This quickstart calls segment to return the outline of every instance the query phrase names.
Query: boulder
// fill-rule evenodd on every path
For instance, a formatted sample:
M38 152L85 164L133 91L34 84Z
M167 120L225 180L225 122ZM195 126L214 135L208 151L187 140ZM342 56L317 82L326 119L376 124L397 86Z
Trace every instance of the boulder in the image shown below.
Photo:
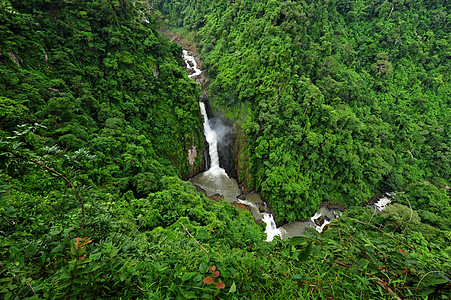
M318 226L322 226L324 222L324 218L325 217L321 216L320 217L314 220L314 223Z
M221 200L221 195L217 194L215 194L211 196L207 196L207 198L215 201L218 202Z
M231 204L234 206L238 209L247 210L247 209L246 205L242 204L242 203L235 202Z

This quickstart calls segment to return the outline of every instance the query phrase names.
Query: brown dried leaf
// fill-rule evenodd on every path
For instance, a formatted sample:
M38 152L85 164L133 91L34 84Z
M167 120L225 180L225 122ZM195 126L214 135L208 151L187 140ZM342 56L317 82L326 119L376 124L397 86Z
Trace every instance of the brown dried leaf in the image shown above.
M203 279L203 282L207 284L211 284L215 281L214 280L212 277L208 276L207 277Z
M225 288L225 284L223 282L219 282L216 284L216 288L218 289L222 289Z
M84 241L80 246L81 247L92 242L92 240L86 240L88 241Z

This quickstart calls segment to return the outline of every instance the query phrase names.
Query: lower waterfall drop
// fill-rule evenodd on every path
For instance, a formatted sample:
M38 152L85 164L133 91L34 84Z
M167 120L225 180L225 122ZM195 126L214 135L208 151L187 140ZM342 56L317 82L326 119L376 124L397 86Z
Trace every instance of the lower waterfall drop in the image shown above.
M266 222L266 228L265 233L267 234L267 238L266 241L268 241L268 242L273 240L275 236L279 236L280 237L282 236L282 232L281 231L277 226L272 215L272 214L267 213L263 213L263 218L262 220L265 224Z

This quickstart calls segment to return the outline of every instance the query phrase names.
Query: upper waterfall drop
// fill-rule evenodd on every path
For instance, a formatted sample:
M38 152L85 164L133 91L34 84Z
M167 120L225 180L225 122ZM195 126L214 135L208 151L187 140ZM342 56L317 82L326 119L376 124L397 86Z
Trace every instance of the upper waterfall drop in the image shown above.
M190 179L192 183L202 188L210 196L216 194L223 196L226 201L233 203L237 201L237 197L241 194L241 192L235 179L229 177L224 169L220 167L220 164L218 150L218 141L222 136L213 129L208 118L205 105L203 102L199 102L200 110L204 120L203 125L205 138L209 146L210 164L208 170ZM272 241L275 236L282 236L282 231L276 225L272 215L268 213L263 213L261 216L262 221L267 224L265 232L267 235L267 241ZM203 72L198 68L197 63L193 55L188 50L183 50L183 58L185 61L187 69L192 71L193 73L187 76L193 79ZM257 206L254 210L258 211Z
M197 63L195 59L194 55L190 54L188 50L183 50L183 57L186 64L187 69L192 70L195 72L187 76L193 78L201 74L203 72L197 67Z

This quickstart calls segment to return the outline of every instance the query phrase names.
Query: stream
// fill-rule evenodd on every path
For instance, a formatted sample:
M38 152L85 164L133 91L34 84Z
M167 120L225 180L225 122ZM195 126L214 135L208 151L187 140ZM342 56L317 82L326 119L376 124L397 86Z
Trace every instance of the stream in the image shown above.
M314 228L317 232L322 232L325 226L341 215L341 212L322 206L308 221L297 221L278 227L277 226L267 204L263 201L258 193L251 193L243 195L236 180L230 177L222 167L218 153L218 144L225 131L233 129L222 126L215 126L215 124L222 123L209 118L206 110L205 103L199 102L200 110L203 120L204 135L208 145L210 160L210 164L205 172L199 174L189 179L192 184L199 187L205 191L208 196L218 195L231 204L238 203L247 207L254 218L256 222L260 220L266 224L266 231L267 237L266 241L272 241L275 236L286 238L303 235L307 228ZM187 50L183 50L183 57L189 74L188 76L194 80L203 73L199 68L193 53ZM377 213L381 211L391 202L388 196L382 198L371 206L373 210Z

